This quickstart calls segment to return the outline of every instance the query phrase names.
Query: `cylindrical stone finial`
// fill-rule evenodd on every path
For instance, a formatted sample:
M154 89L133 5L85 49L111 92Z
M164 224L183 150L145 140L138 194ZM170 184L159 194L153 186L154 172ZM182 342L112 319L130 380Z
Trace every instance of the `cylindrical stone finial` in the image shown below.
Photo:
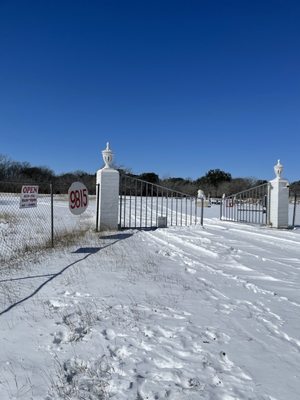
M105 164L104 168L111 168L111 164L113 159L113 154L110 148L109 143L110 142L107 142L106 147L106 149L102 151L102 154L103 160Z
M281 175L283 170L283 166L280 162L280 161L279 159L277 163L274 167L275 174L277 178L281 178Z

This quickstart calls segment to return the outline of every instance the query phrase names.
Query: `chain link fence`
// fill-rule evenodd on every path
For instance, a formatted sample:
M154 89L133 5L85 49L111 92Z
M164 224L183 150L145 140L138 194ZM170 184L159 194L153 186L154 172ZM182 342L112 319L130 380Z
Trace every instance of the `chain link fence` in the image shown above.
M2 263L12 258L19 256L25 252L53 246L60 241L65 240L67 241L93 228L95 224L95 196L89 195L89 204L87 209L82 215L74 215L69 211L68 190L68 186L60 184L16 182L0 182L0 262ZM37 193L33 193L33 204L26 204L26 198L24 201L24 187L30 187L33 192L35 191L34 187L37 187ZM34 204L34 198L36 198L36 204Z

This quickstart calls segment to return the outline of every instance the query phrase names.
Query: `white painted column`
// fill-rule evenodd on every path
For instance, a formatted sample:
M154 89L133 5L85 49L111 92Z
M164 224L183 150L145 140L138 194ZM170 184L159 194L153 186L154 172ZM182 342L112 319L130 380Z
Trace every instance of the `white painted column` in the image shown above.
M289 198L289 182L285 179L281 178L283 167L280 163L280 159L274 167L276 178L270 181L270 225L275 228L288 228L288 224Z
M102 169L98 170L96 179L97 187L99 183L99 204L98 223L98 227L100 231L112 230L117 230L118 228L119 195L119 172L111 167L111 163L113 158L113 154L109 147L109 143L107 143L106 149L102 151L102 154L105 165Z

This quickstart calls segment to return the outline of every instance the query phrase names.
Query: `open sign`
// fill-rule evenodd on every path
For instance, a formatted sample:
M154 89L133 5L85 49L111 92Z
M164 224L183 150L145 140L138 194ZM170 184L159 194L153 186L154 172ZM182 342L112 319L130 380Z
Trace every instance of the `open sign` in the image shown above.
M37 207L37 203L38 193L39 186L35 185L23 185L21 190L20 203L19 207L22 208L30 208Z

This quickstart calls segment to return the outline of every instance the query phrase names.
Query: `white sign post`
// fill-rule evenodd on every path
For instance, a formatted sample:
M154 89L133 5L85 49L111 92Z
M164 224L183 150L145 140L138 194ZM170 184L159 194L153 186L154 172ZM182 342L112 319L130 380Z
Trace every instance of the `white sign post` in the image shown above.
M69 205L69 209L73 215L79 215L81 214L87 209L88 205L88 191L84 184L80 182L73 182L68 191Z
M23 185L21 190L20 203L20 208L30 208L37 207L37 202L38 192L39 186L35 185Z

